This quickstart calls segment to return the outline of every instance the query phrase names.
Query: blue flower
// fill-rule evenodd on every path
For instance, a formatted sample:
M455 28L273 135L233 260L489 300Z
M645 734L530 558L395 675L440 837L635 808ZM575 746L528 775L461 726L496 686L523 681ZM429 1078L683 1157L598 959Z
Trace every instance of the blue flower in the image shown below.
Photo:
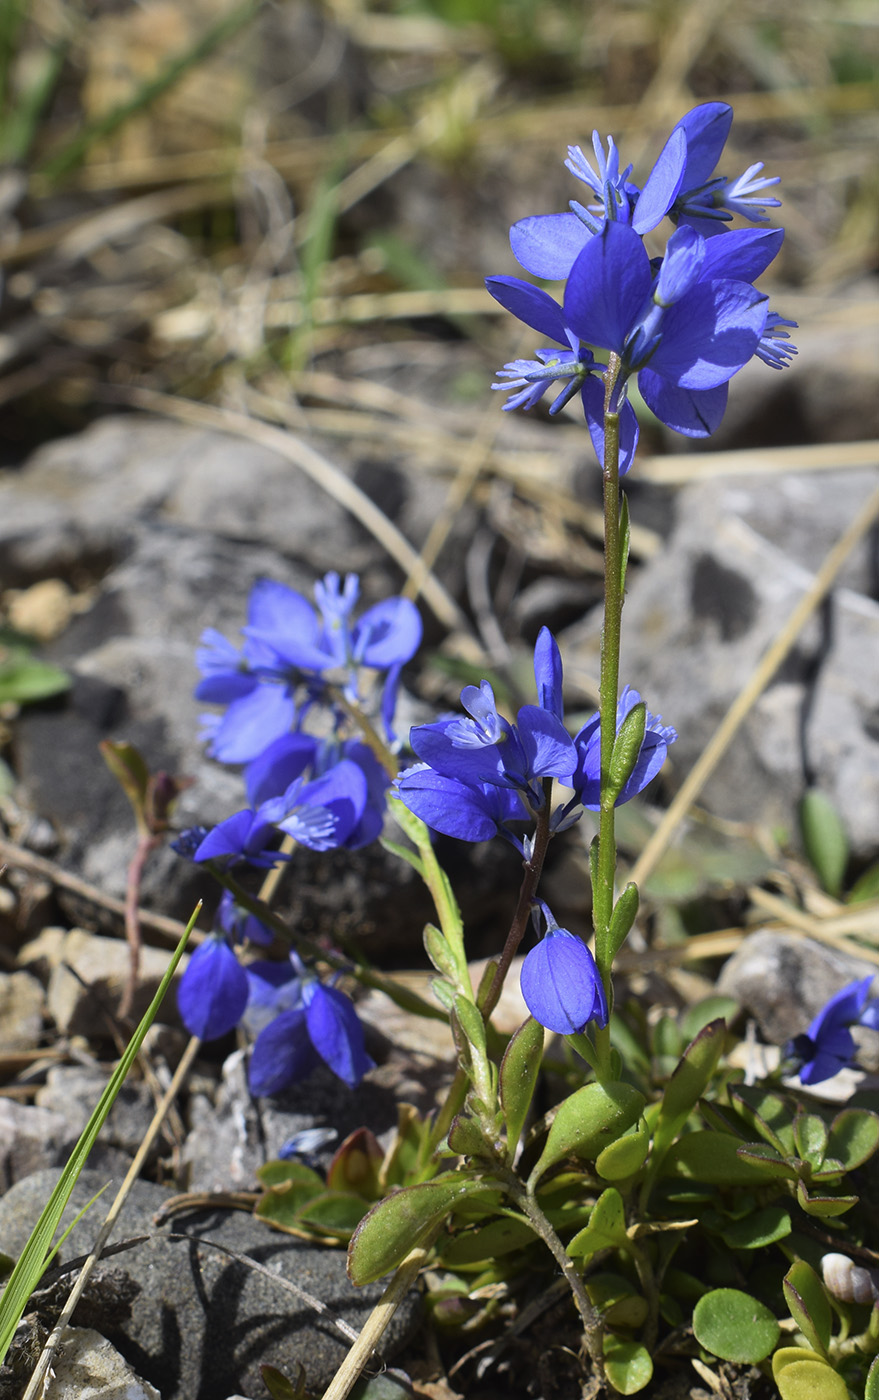
M624 392L625 379L636 373L643 398L659 419L686 436L706 436L716 428L725 410L728 380L754 355L766 325L766 298L749 283L722 275L706 276L707 248L702 236L685 227L672 236L666 257L656 275L639 236L625 224L609 223L584 248L571 269L564 300L564 319L577 335L622 357L619 393Z
M807 1031L791 1040L785 1048L785 1055L801 1061L799 1076L801 1083L808 1085L823 1082L854 1062L857 1047L849 1026L859 1024L879 1030L879 1000L868 1000L874 977L870 974L864 978L853 982L832 997L813 1020Z
M258 1096L271 1095L306 1077L323 1061L350 1087L354 1088L375 1064L364 1048L363 1029L350 999L334 987L289 973L285 979L274 971L266 979L266 969L285 965L256 964L247 970L254 995L264 1008L273 1003L283 1008L260 1030L250 1059L249 1076L251 1091Z
M231 891L224 889L215 917L215 922L219 931L223 932L232 945L247 942L265 946L273 942L275 936L270 928L247 909L237 904Z
M520 975L521 992L532 1016L546 1028L559 1034L581 1033L591 1020L601 1027L607 1026L608 1008L603 985L592 955L583 940L552 922L543 939L525 956Z
M663 725L661 716L654 716L647 710L644 737L636 762L615 803L617 807L640 793L659 772L664 763L669 745L677 739L677 732L670 726ZM570 783L585 810L596 811L600 810L600 781L601 757L600 716L596 712L575 736L574 742L577 755L577 766ZM627 685L621 694L617 708L616 723L618 732L624 719L641 700L639 693Z
M753 222L766 222L766 207L780 207L780 200L762 193L779 182L779 177L759 177L764 163L754 164L735 180L713 174L729 134L733 117L733 109L725 103L707 103L693 109L682 118L674 130L686 133L687 155L679 191L670 209L670 217L676 222L690 224L706 236L721 232L725 223L737 213Z
M223 934L213 933L192 954L179 986L177 997L181 1018L189 1033L204 1040L216 1039L234 1028L240 1022L248 1001L248 982L246 974Z
M513 361L499 372L499 378L510 382L491 385L498 390L521 389L504 406L505 412L521 406L527 410L535 405L554 382L563 381L564 387L550 408L550 414L557 413L579 390L584 413L596 453L601 461L604 449L604 382L597 374L604 368L567 325L561 308L546 292L518 278L505 275L486 278L486 288L497 301L530 327L571 348L562 351L538 350L538 361ZM624 399L620 406L620 470L623 474L631 464L638 443L639 431L635 413L628 401Z
M395 790L405 806L435 831L466 841L478 842L490 839L499 834L506 837L518 850L522 850L521 841L507 829L507 822L525 820L529 815L516 791L490 783L466 782L439 774L427 764L423 763L408 768L398 778Z

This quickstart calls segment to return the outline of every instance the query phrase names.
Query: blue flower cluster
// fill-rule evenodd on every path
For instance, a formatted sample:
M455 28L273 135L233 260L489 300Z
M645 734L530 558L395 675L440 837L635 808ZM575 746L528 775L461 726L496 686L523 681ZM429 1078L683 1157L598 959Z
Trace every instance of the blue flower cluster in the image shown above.
M620 471L629 469L638 440L638 423L626 396L628 380L636 379L642 398L661 421L684 435L703 438L717 429L726 408L729 380L755 355L774 368L782 368L795 352L785 328L796 324L768 310L766 297L752 285L777 255L784 237L783 229L726 229L734 215L765 224L765 209L780 204L764 192L779 181L761 176L762 164L751 166L738 180L715 174L734 116L728 104L714 102L695 107L677 123L642 188L632 182L632 166L622 169L612 137L605 152L597 133L593 133L594 167L579 147L570 147L566 167L591 192L588 206L572 199L568 212L526 218L514 225L509 239L517 261L533 276L566 283L561 306L545 291L520 278L494 275L485 282L492 296L527 325L555 344L535 351L536 359L511 361L499 373L494 389L515 391L503 408L532 408L555 383L562 387L549 412L556 413L579 391L594 448L603 462L605 397L610 394L609 410L620 413ZM643 241L667 217L675 226L663 257L650 257ZM606 351L619 358L610 377L594 349Z
M275 848L281 835L290 835L300 844L319 851L343 846L354 850L376 839L381 829L389 777L369 747L358 737L345 737L350 724L346 707L362 705L361 684L366 670L383 675L379 709L388 739L393 738L393 718L401 669L419 647L423 625L412 601L399 597L384 600L352 619L360 588L356 576L329 573L315 587L317 609L291 587L261 579L252 588L241 650L212 628L204 632L196 657L202 675L195 698L225 707L225 714L202 717L211 756L227 764L243 764L248 805L196 841L185 832L177 848L194 860L269 867L280 858ZM314 717L319 736L304 727Z
M257 582L250 595L240 650L213 628L204 633L196 659L202 674L195 697L224 707L224 714L203 717L210 754L221 762L243 765L248 805L211 829L189 828L172 844L181 855L221 872L242 866L267 869L289 856L276 849L285 835L313 850L356 849L374 840L381 830L390 777L370 747L351 732L350 708L363 709L367 673L382 677L378 710L390 742L400 673L421 642L422 625L417 609L407 598L389 598L353 618L360 588L356 576L330 573L315 586L316 609L297 591L268 579ZM250 1063L250 1085L254 1093L273 1093L323 1060L347 1083L355 1085L371 1065L353 1005L337 987L324 985L299 962L240 965L236 944L271 944L274 935L225 891L217 912L215 932L195 951L180 984L178 1003L188 1031L206 1040L220 1037L241 1023L259 1033Z
M435 831L475 843L500 834L525 857L529 856L529 838L516 829L523 822L531 823L544 806L544 779L556 778L574 794L550 815L551 831L556 832L576 822L584 810L599 811L601 755L599 714L592 715L572 739L563 723L562 666L558 645L546 627L540 631L534 651L534 671L539 703L520 707L515 724L499 715L490 683L465 687L460 697L468 718L451 715L410 730L410 744L420 762L400 774L395 790L406 806ZM615 803L619 806L641 792L659 771L677 732L647 711L641 749ZM617 730L642 697L628 686L620 697L617 712Z
M564 725L561 659L557 643L547 628L541 629L534 651L534 671L539 704L520 707L514 724L499 714L490 683L465 687L460 698L468 717L450 715L411 730L410 744L420 762L399 775L395 790L405 805L435 831L475 843L500 834L528 860L533 850L533 835L520 829L523 823L532 825L545 809L549 779L558 779L572 794L549 814L549 831L554 834L576 822L585 810L600 810L601 741L599 715L593 715L572 739ZM559 927L545 904L537 901L535 917L542 911L547 927L543 940L526 956L521 973L521 990L532 1015L548 1029L567 1034L581 1031L591 1020L604 1027L608 1017L607 999L593 957L581 939ZM617 806L639 794L659 771L677 732L647 711L641 747L615 801ZM626 686L617 705L617 731L641 699L637 692Z
M869 997L874 979L872 974L848 985L830 999L813 1020L807 1031L793 1038L785 1048L785 1057L799 1061L799 1077L802 1084L809 1085L823 1082L854 1063L857 1048L850 1026L859 1025L879 1031L879 999Z

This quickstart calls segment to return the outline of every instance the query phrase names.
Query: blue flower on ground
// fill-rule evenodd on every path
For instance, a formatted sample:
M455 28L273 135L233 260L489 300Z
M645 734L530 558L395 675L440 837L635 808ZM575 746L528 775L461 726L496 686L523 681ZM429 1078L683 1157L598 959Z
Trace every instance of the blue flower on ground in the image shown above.
M271 1095L306 1077L323 1061L350 1087L354 1088L375 1064L364 1048L363 1030L351 1000L336 988L299 975L284 964L254 964L246 971L251 987L251 1002L257 1001L263 1013L273 1004L282 1008L259 1032L250 1060L249 1081L252 1093L260 1096Z
M659 772L664 763L669 745L677 739L675 728L663 724L661 716L654 716L647 710L644 737L636 762L615 803L616 807L630 800L644 789ZM596 712L575 736L574 742L578 757L577 766L570 783L584 808L593 811L600 810L600 775L601 757L600 716ZM618 701L616 721L618 733L624 719L641 700L640 693L626 685Z
M546 906L542 906L549 925L543 939L525 956L520 975L520 984L523 997L532 1016L546 1028L559 1034L581 1033L589 1022L594 1021L601 1027L607 1026L608 1008L603 985L591 952L580 938L555 924Z
M193 953L179 985L177 997L180 1014L187 1031L203 1040L216 1039L231 1030L239 1023L247 1005L249 988L246 974L223 933L213 933Z
M785 1055L800 1061L799 1077L802 1084L808 1085L823 1082L854 1062L857 1048L850 1026L860 1024L879 1031L879 999L868 999L874 979L872 973L864 978L853 982L832 997L816 1016L806 1032L795 1037L785 1046Z
M237 904L231 891L224 889L215 918L215 923L233 945L246 942L267 946L273 942L275 936L270 928L255 915L242 906Z

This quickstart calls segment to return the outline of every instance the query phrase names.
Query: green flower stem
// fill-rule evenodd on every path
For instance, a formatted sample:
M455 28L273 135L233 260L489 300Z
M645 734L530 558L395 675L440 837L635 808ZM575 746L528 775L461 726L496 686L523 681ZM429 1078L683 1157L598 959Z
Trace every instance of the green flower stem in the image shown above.
M610 766L616 735L616 712L618 699L622 601L619 464L619 414L610 410L621 365L618 356L611 354L608 365L604 420L605 448L603 470L604 495L605 561L604 618L602 633L599 694L601 754L601 803L599 817L598 850L593 882L593 914L596 960L610 1010L612 1006L612 953L609 942L616 868L615 807L610 788ZM609 1028L595 1027L594 1043L602 1074L610 1074L611 1056Z
M537 813L533 852L530 858L524 862L524 872L516 909L500 960L487 993L479 1002L484 1019L488 1021L500 998L508 971L526 930L531 913L532 902L538 886L551 834L550 826L552 778L545 778L543 782L544 800L541 810Z
M506 1191L527 1218L533 1230L543 1241L555 1259L572 1291L583 1324L586 1347L599 1375L604 1376L602 1340L603 1336L603 1326L600 1316L589 1300L581 1274L575 1263L567 1254L563 1244L538 1203L534 1194L525 1187L513 1172L502 1173Z

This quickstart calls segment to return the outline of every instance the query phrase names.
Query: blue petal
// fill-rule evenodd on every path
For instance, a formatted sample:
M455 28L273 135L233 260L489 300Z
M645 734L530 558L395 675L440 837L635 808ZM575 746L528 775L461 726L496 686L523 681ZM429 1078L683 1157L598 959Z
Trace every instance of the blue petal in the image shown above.
M561 308L546 292L521 279L508 276L493 276L485 279L486 290L505 308L531 328L563 345L568 345L567 330Z
M199 862L226 856L242 857L250 840L256 818L255 812L250 807L239 811L215 826L198 846L193 859Z
M713 389L695 390L680 388L656 374L648 367L638 373L638 386L646 404L660 420L676 431L690 437L706 437L714 432L722 420L728 402L728 384L724 383Z
M410 660L417 650L422 638L422 622L420 614L412 601L402 597L394 597L382 601L367 610L358 621L353 630L352 638L354 654L362 664L379 669L387 669Z
M448 736L449 729L454 734L460 724L459 717L444 717L434 723L413 727L410 732L410 745L417 757L444 776L467 782L505 782L501 754L503 743L484 744L478 747L463 747ZM503 741L509 742L506 733Z
M489 785L470 784L439 774L428 766L409 769L398 779L396 791L405 806L435 831L466 841L478 842L495 837L502 821L520 819L525 816L518 797L507 789Z
M307 988L305 1015L309 1037L316 1051L335 1074L351 1087L356 1087L367 1072L375 1067L375 1063L365 1051L362 1026L350 999L336 989L315 982Z
M510 231L511 248L518 262L531 274L549 280L562 280L568 276L576 258L592 235L582 221L573 213L565 212L552 215L539 215L526 218L513 225Z
M584 382L580 392L590 437L600 465L604 467L604 399L605 393L603 381L590 374ZM628 471L633 461L639 438L639 427L635 411L626 398L619 407L619 471L622 476Z
M571 269L564 297L564 320L582 341L621 353L630 329L643 309L651 290L652 275L648 257L640 238L630 226L610 221L588 242Z
M730 130L733 118L733 109L726 103L714 102L699 105L686 114L678 123L676 128L684 131L687 141L687 157L683 181L685 190L692 190L706 182L712 175L722 152Z
M685 388L699 390L710 389L727 382L753 355L764 329L766 317L766 298L748 283L722 280L698 284L665 312L660 343L651 358L649 367L664 378Z
M562 688L562 661L557 643L549 628L542 626L534 650L534 671L539 703L545 710L552 714L561 722L564 718Z
M672 132L650 174L637 202L632 220L632 227L640 235L654 229L670 209L680 189L687 158L687 140L680 123Z
M725 232L722 238L712 238L707 242L702 270L702 280L714 280L722 278L751 283L766 269L778 254L784 238L784 229L744 229Z
M203 1040L213 1040L225 1034L236 1026L244 1013L248 998L247 975L224 938L211 937L201 944L192 955L179 985L177 997L180 1015L189 1033Z
M308 1034L304 1009L298 1009L281 1013L261 1031L254 1046L249 1065L249 1086L256 1097L276 1094L288 1085L306 1079L320 1062Z
M281 795L314 761L318 743L312 736L297 732L284 734L269 745L259 756L249 763L245 771L245 780L247 796L252 806L257 807L270 798Z
M858 1020L867 1000L874 978L871 974L848 985L831 997L814 1019L807 1033L814 1042L827 1044L827 1036L835 1030L853 1023Z
M585 944L566 930L556 929L548 932L540 943L528 953L523 963L520 976L522 994L532 1016L548 1029L560 1034L579 1033L593 1019L601 1027L607 1025L608 1011L602 984L593 958Z
M576 753L572 740L559 719L553 714L539 706L528 705L520 708L517 717L519 739L526 757L528 776L569 778L576 767Z
M211 756L225 763L246 763L258 757L272 742L290 729L295 719L296 711L295 701L286 687L271 683L258 684L250 694L232 702L213 733L209 751Z

